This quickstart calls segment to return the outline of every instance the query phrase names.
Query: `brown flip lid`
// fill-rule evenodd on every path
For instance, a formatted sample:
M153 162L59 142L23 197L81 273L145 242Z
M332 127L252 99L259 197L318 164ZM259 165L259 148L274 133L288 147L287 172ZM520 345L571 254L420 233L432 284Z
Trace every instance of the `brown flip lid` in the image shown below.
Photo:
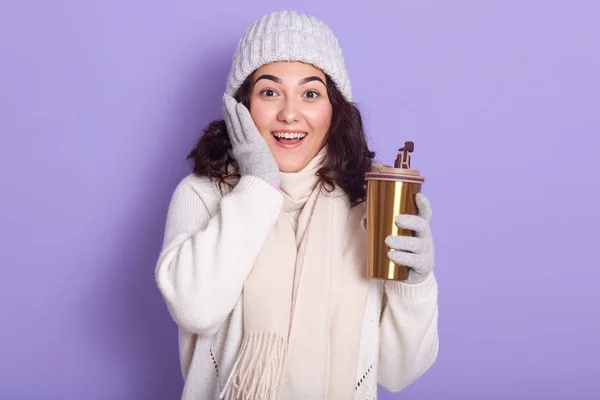
M372 180L404 181L409 182L424 183L424 177L420 176L418 170L410 169L411 159L411 154L414 150L414 142L407 141L404 146L398 150L398 154L393 167L381 164L372 164L371 171L365 174L365 180Z

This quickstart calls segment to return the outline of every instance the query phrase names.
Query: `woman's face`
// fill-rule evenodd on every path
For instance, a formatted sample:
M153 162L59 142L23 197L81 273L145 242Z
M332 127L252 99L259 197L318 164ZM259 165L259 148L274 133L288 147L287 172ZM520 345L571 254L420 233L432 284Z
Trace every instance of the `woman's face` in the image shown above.
M332 106L327 94L325 74L314 66L299 62L276 62L261 67L253 75L253 86L250 97L250 112L255 124L269 146L279 167L282 172L296 172L304 168L321 149L330 126L332 114Z

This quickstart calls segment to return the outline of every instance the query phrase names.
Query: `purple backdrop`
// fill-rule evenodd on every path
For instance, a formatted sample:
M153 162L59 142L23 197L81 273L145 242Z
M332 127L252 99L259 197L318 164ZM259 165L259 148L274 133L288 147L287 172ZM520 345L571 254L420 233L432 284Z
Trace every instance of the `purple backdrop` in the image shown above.
M345 2L259 0L254 2L146 1L139 0L90 2L61 0L0 3L0 236L2 275L0 281L0 399L176 399L181 389L176 330L154 282L154 267L160 248L167 205L175 185L189 171L184 158L204 125L220 115L220 99L234 46L248 24L266 12L290 7L322 17L336 32L344 49L356 96L380 162L392 163L395 151L406 139L416 141L413 165L426 176L424 190L432 202L437 271L440 287L440 350L438 361L423 377L400 394L380 393L380 399L600 399L600 305L598 248L600 185L597 148L600 143L600 4L594 1L429 1L369 4Z

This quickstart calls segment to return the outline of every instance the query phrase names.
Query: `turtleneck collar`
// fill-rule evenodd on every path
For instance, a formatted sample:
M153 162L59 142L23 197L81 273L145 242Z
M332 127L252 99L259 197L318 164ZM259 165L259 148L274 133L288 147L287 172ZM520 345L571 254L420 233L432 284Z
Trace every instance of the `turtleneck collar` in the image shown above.
M291 173L281 172L280 175L281 179L280 186L280 190L284 195L284 208L287 212L299 209L303 207L319 180L317 173L323 163L326 152L326 147L323 147L311 161L300 171Z

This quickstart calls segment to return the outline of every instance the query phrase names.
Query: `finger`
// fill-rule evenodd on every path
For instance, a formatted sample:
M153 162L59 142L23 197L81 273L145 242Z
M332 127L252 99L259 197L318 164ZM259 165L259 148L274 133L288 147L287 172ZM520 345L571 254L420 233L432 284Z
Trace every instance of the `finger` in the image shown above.
M428 221L420 216L407 214L402 214L397 216L395 220L398 227L415 231L416 235L421 238L427 238L431 237L430 226Z
M224 116L226 116L226 124L229 123L228 128L229 129L233 130L233 132L230 132L230 137L236 138L242 134L242 128L236 112L237 101L231 96L227 94L223 95L224 110Z
M422 253L427 250L426 241L423 239L417 237L407 236L398 236L390 235L385 239L385 243L391 248L395 250L406 251L416 253Z
M418 215L425 219L425 220L429 221L431 220L432 212L431 205L429 201L426 196L421 193L417 193L416 196L416 201L418 209Z
M228 136L230 137L230 141L232 137L232 132L229 131L233 129L231 118L228 111L224 103L223 105L223 118L225 122L226 128L228 132Z
M260 136L258 129L255 124L248 109L241 103L238 103L236 107L237 114L243 128L244 134L247 140L255 140L256 136Z
M424 268L421 256L417 254L409 253L401 251L395 251L391 250L393 251L388 252L388 258L393 262L399 265L403 265L418 271Z

